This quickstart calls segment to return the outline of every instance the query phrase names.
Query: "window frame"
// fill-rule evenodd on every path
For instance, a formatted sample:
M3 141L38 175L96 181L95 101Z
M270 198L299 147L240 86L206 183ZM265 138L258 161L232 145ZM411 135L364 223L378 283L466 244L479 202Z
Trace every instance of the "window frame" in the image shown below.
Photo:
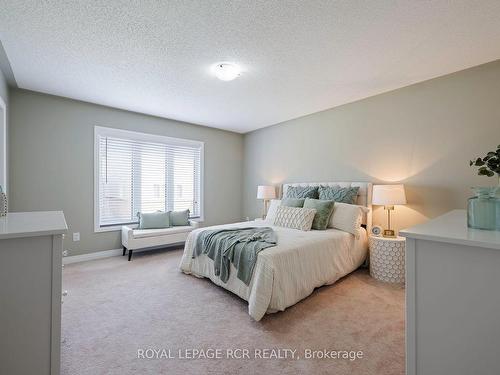
M103 226L100 225L99 194L99 186L100 166L99 159L100 155L99 150L99 138L105 136L122 138L145 142L161 143L171 145L199 147L200 151L200 216L196 218L189 219L198 222L204 222L204 142L200 141L171 137L160 135L106 127L94 126L94 233L104 232L119 231L125 225L136 227L137 223L127 223Z

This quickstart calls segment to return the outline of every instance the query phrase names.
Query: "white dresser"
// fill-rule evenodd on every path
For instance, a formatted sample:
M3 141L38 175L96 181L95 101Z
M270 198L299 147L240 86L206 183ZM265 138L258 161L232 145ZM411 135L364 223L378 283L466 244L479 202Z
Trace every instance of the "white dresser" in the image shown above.
M406 237L406 327L407 375L471 375L483 375L499 374L500 365L500 232L469 229L466 224L466 210L455 210L428 222L403 231L399 234Z
M61 312L61 299L63 234L68 231L63 212L40 212L10 213L0 219L0 374L19 375L35 374L40 375L58 375L60 370Z

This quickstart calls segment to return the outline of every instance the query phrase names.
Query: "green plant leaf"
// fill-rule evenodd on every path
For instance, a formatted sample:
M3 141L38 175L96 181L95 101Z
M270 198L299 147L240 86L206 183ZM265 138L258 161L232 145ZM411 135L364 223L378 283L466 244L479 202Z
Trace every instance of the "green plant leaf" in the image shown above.
M469 166L474 166L478 167L478 175L491 177L496 174L500 177L500 145L498 145L497 151L491 151L486 154L483 158L478 157L477 159L469 161Z
M499 165L497 164L489 164L488 167L489 170L495 170L499 168Z

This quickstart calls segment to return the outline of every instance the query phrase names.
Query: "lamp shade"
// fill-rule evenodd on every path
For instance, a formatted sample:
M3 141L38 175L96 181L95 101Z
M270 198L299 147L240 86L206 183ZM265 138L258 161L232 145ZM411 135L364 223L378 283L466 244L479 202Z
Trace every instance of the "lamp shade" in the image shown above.
M257 199L274 199L276 196L276 190L274 186L269 186L259 185L257 189Z
M373 185L373 191L372 204L377 205L391 206L394 205L403 205L407 203L404 186L402 183L397 185Z

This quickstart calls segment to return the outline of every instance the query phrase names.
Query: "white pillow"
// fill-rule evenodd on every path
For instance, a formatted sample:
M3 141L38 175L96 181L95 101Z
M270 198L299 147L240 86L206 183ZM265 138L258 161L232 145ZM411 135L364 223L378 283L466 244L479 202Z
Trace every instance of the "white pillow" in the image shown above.
M334 207L333 213L330 220L328 227L339 229L353 234L359 239L359 230L362 223L363 215L369 212L368 208L362 206L337 202L335 202Z
M317 211L316 209L306 208L302 208L283 206L278 206L277 208L275 220L274 225L288 228L297 229L304 231L308 231L311 229L314 218Z
M277 208L281 205L281 200L276 199L272 199L266 217L265 221L270 225L273 225L275 220Z

